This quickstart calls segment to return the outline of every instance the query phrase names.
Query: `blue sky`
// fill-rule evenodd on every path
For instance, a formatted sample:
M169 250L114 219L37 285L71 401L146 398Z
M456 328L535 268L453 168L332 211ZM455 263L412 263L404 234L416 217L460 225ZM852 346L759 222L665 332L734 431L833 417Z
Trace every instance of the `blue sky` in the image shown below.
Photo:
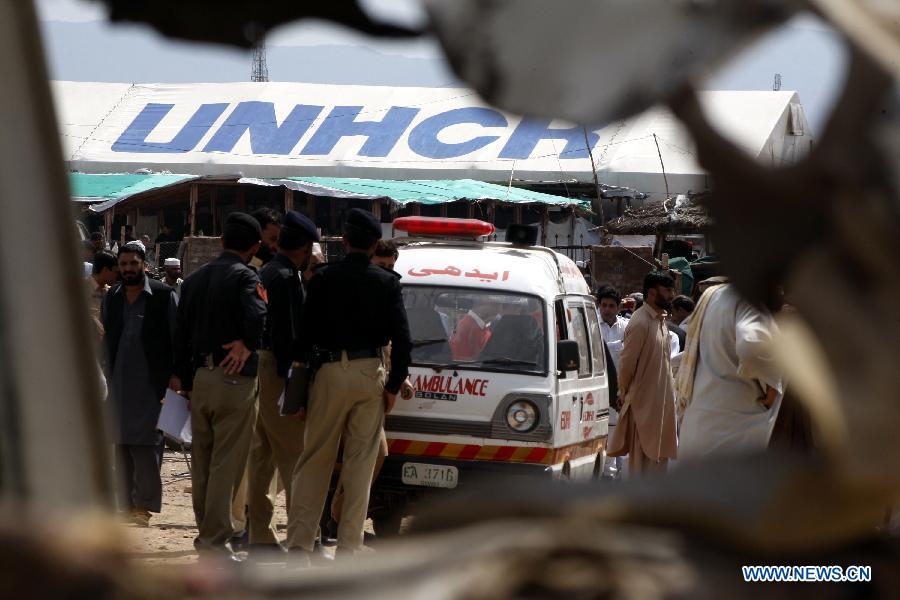
M207 82L248 81L251 62L248 53L216 45L177 42L163 38L144 25L112 25L106 22L102 5L84 0L37 0L52 78L85 81L148 82ZM323 83L441 86L457 85L433 38L411 41L376 41L334 25L308 21L281 27L269 36L268 62L271 80ZM775 73L781 73L785 90L798 90L814 132L819 134L844 77L846 54L838 34L813 17L800 17L754 43L707 80L705 89L771 90ZM416 0L364 0L368 8L385 17L414 25L424 17Z

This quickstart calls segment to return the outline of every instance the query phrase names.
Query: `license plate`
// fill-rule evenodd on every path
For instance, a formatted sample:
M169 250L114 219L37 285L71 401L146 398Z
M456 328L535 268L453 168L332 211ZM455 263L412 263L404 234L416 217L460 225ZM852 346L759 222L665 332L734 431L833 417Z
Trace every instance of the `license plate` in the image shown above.
M403 464L402 471L402 482L407 485L443 488L456 488L458 481L458 469L453 466L447 466L408 462Z

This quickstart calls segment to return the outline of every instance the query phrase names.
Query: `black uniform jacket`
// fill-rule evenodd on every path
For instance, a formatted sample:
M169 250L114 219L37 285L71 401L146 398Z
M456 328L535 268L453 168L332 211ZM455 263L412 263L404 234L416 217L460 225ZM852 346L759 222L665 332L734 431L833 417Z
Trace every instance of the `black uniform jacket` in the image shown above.
M361 253L350 253L341 261L318 270L309 282L299 333L297 355L300 360L306 361L310 358L313 348L336 352L343 350L356 351L381 348L391 342L391 370L384 388L396 394L407 376L410 362L411 340L400 284L395 274L369 262L369 257Z
M216 364L220 364L229 351L221 347L233 341L242 340L248 350L255 351L259 349L266 317L265 291L255 270L245 265L237 254L225 251L217 258L199 269L186 278L182 284L178 310L178 323L176 341L176 371L180 377L185 390L191 390L194 371L201 365L202 358L211 354Z
M302 284L297 269L291 260L279 253L261 269L259 275L268 297L268 311L262 347L275 353L278 375L285 377L294 358L295 345L300 329L303 300Z

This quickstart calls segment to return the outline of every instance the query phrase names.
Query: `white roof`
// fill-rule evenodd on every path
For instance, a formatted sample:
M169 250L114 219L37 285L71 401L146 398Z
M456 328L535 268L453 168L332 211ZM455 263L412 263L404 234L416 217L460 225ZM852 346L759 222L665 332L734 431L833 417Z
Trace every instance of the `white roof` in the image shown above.
M514 247L502 243L467 244L434 243L422 242L402 246L395 269L402 277L403 285L427 285L474 288L499 292L532 294L542 298L555 297L566 292L574 294L589 294L589 288L577 267L568 257L547 249Z
M628 120L608 126L601 131L599 149L594 151L601 182L631 187L652 195L664 194L665 184L661 173L664 164L671 194L707 190L706 172L698 164L693 142L685 129L669 110L657 107ZM763 163L774 166L793 163L808 151L813 138L797 93L788 91L717 91L700 93L701 103L713 125L749 155Z
M511 178L536 181L593 180L591 163L585 151L583 130L568 123L527 121L486 107L470 89L361 86L290 83L150 84L141 85L57 81L52 84L67 158L72 169L88 173L125 172L143 169L201 175L241 173L248 177L326 176L389 179L470 179L507 183ZM592 151L603 183L632 187L655 195L664 189L658 143L672 194L706 189L706 177L696 162L690 137L666 109L654 109L631 119L592 130ZM792 92L703 92L700 99L716 126L734 138L752 156L777 164L793 161L807 149L811 138L798 96Z

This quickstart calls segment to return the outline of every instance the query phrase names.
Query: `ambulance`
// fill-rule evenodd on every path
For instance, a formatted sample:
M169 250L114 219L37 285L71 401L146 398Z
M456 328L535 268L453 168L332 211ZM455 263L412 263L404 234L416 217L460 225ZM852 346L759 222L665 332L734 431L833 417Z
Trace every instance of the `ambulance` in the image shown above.
M405 217L394 220L394 230L405 231L408 237L394 238L401 250L395 269L400 275L413 345L410 377L414 392L411 398L399 398L385 422L389 454L373 489L371 512L378 533L396 528L408 502L422 495L466 488L486 479L504 481L530 477L570 480L597 478L603 469L608 431L609 408L607 371L598 311L584 278L572 259L537 244L535 227L510 225L506 242L485 241L495 231L491 223L470 219Z

